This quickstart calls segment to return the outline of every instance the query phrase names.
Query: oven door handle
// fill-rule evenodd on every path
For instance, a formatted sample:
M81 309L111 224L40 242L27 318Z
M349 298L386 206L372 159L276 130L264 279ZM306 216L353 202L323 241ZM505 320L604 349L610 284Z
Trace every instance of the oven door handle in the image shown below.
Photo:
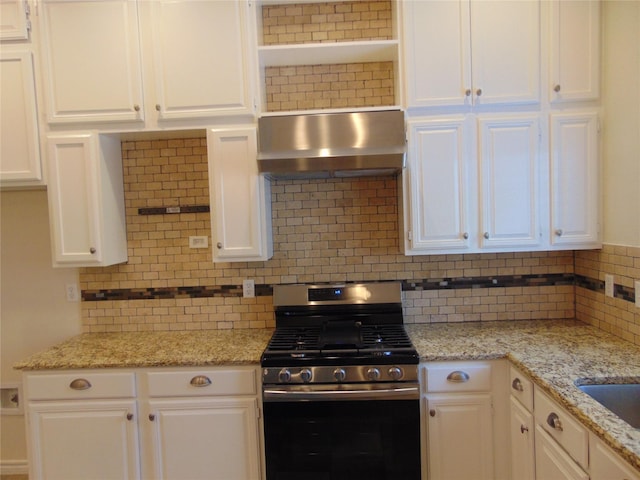
M402 386L392 386L384 388L359 388L329 389L313 390L307 387L297 388L289 386L283 387L265 387L263 390L263 401L268 402L324 401L348 401L371 400L410 400L419 399L419 389L418 385L404 385Z

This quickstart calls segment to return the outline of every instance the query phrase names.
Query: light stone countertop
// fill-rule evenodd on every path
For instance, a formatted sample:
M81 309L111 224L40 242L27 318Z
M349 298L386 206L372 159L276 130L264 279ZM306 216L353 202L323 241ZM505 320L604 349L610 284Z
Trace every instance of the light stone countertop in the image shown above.
M484 360L506 358L598 436L640 470L640 429L634 429L576 387L575 382L603 379L613 382L627 380L640 383L640 348L595 328L573 320L542 320L538 321L407 324L406 328L423 361ZM13 368L25 370L96 368L117 368L257 364L273 330L245 330L82 334L19 362Z

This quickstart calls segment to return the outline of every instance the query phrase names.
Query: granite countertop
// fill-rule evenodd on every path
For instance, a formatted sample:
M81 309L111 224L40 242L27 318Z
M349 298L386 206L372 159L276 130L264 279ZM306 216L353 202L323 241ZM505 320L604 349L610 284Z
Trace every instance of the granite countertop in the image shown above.
M576 387L575 381L588 383L600 378L612 382L627 380L640 383L640 348L595 328L573 320L543 320L538 321L419 324L405 325L423 361L484 360L506 358L640 471L640 429L634 429ZM144 367L257 364L268 342L273 330L245 330L82 334L26 359L13 367L18 369L29 370L125 367L129 368Z

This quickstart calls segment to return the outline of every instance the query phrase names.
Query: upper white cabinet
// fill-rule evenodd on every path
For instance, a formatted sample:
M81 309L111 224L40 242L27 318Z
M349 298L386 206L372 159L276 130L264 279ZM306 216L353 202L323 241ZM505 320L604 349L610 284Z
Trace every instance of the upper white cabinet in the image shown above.
M47 138L48 148L48 166L49 172L48 197L54 266L105 266L127 261L126 227L124 204L122 161L119 138L91 133L77 133L75 134L51 135Z
M27 0L2 0L0 3L0 41L21 41L29 39L30 25L29 17L30 6Z
M44 86L46 93L47 119L50 123L112 121L142 121L144 117L138 20L136 2L128 0L44 0L40 7L42 34L41 47L44 71Z
M506 115L498 117L481 117L478 121L479 140L480 218L481 237L480 244L482 248L501 248L536 247L540 242L539 194L540 134L539 118L535 115L525 116Z
M234 0L180 0L158 0L151 3L151 19L153 59L156 94L155 108L160 119L179 119L234 114L252 114L254 101L251 79L249 47L248 14L249 7L247 2Z
M0 105L0 186L5 187L23 187L43 185L43 175L41 163L39 131L37 116L37 111L33 55L29 49L7 51L3 49L0 53L0 83L2 87L2 101Z
M551 103L586 100L596 100L599 96L600 56L600 2L585 0L553 0L551 4L551 51L549 89Z
M513 2L455 0L446 2L438 1L417 1L404 3L405 56L407 107L454 106L473 106L497 104L528 104L540 102L540 4L536 0Z
M265 261L273 255L271 228L271 214L270 183L264 176L258 173L257 160L257 134L255 127L211 129L207 131L207 140L209 164L209 184L212 221L213 261Z
M551 243L555 246L576 246L598 248L600 240L599 221L599 149L598 116L596 111L551 114L550 156L551 172L550 182L551 206Z

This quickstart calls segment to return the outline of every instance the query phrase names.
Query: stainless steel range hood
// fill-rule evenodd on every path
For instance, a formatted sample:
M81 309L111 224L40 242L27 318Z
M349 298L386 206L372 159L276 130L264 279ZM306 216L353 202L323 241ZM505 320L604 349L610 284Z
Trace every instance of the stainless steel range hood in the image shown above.
M258 166L260 172L267 173L276 178L313 178L346 177L396 174L404 168L406 147L404 119L404 113L398 110L349 113L326 113L261 117L258 122L259 140Z

